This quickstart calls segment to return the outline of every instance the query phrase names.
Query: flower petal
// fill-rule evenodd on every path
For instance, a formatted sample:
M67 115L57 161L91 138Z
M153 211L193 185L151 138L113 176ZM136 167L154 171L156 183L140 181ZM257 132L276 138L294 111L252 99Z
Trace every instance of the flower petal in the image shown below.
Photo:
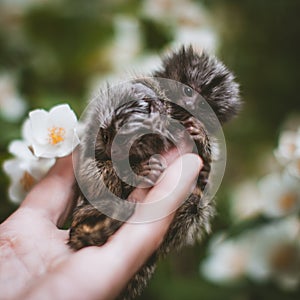
M29 114L31 124L32 136L35 141L40 144L44 144L48 143L47 136L48 138L48 127L49 113L42 109L36 109L38 110L31 111Z
M10 143L8 148L9 152L19 158L27 160L37 160L37 159L30 150L25 142L20 140L15 140Z
M78 125L77 119L75 114L67 103L53 107L48 113L44 110L37 110L30 112L30 124L24 124L24 136L29 136L29 141L32 135L32 145L34 153L37 157L52 158L65 156L72 152L79 142L79 138L76 134L76 129Z
M26 193L24 189L21 186L21 185L16 182L13 182L10 186L8 191L9 197L13 203L21 203L24 198L26 197Z
M50 144L42 144L34 143L33 146L34 152L37 157L42 158L55 158L56 156L56 148L54 147Z
M5 173L13 179L19 180L17 179L20 178L19 165L20 167L20 159L12 159L4 161L3 165L3 169Z
M42 179L47 173L54 164L56 160L53 158L40 158L35 162L28 166L29 173L38 181Z
M33 142L32 131L31 122L29 118L27 118L23 123L21 131L22 132L22 136L25 142L28 146L31 146Z
M58 105L52 108L49 112L49 116L51 124L56 127L62 127L66 130L75 127L77 123L77 118L75 114L68 104L61 104L63 105Z

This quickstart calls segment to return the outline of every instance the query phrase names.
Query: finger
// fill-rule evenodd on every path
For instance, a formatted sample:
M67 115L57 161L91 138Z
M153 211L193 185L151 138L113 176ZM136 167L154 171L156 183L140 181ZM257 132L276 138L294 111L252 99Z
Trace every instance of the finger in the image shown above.
M180 153L177 148L172 148L172 149L162 155L166 167L170 166L176 159L185 153L189 153L191 152L189 148L185 149L181 149ZM128 200L140 203L145 202L145 199L147 195L151 188L144 188L136 187L133 192L129 195ZM158 183L163 176L160 176L160 177L155 185Z
M149 256L161 243L174 215L174 211L178 208L191 192L194 186L197 177L202 166L202 162L200 158L193 154L185 154L177 159L169 166L160 182L152 189L148 193L145 200L146 203L139 206L129 222L122 226L120 230L115 234L107 246L115 245L114 249L121 248L122 250L122 245L126 244L126 253L130 254L135 253L139 258L141 253L145 256ZM162 201L158 206L153 206L164 211L160 215L165 216L153 222L146 222L138 224L133 224L132 219L142 220L147 214L150 205L158 203Z
M72 160L72 155L63 158L59 158L56 163L49 172L46 177L33 188L22 203L21 208L32 208L39 211L56 224L62 225L66 218L72 206L74 175Z

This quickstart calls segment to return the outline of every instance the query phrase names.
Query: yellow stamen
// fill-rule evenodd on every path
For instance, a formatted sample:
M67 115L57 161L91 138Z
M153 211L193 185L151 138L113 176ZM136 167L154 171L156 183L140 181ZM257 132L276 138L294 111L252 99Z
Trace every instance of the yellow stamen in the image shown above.
M300 175L300 159L298 159L297 162L297 169Z
M290 154L294 154L296 150L296 148L297 148L295 144L290 144L288 145L288 149L290 153Z
M61 127L53 127L49 129L48 128L49 134L49 143L53 145L55 145L63 141L64 141L65 129Z
M286 271L292 268L293 268L294 264L297 259L298 255L295 246L291 245L281 245L277 250L276 248L273 254L272 252L271 259L271 263L273 267L276 271Z
M34 186L36 182L32 175L31 175L26 171L25 171L22 178L20 179L20 183L23 188L26 192L29 192L33 186Z
M289 211L296 205L297 201L297 195L296 195L292 193L288 193L286 194L285 194L280 198L279 203L280 206L283 210L288 212Z

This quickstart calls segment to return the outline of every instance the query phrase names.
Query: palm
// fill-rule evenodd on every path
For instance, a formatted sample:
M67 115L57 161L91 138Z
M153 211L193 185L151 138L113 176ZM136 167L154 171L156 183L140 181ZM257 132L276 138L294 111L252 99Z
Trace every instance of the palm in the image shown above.
M72 163L70 156L60 160L50 172L48 176L36 186L24 201L19 209L4 222L0 226L0 290L5 299L16 295L30 285L35 283L42 275L47 273L56 265L69 257L73 253L67 248L66 241L69 231L57 229L57 223L62 223L66 217L72 194L72 186L74 179Z
M19 294L30 282L34 282L37 278L48 271L71 254L71 252L66 245L66 241L68 233L66 230L59 230L54 223L53 223L39 212L27 208L20 209L8 219L5 223L0 226L0 245L1 253L0 282L0 289L3 295L7 293L7 297L12 296L8 293ZM14 280L9 280L14 277Z

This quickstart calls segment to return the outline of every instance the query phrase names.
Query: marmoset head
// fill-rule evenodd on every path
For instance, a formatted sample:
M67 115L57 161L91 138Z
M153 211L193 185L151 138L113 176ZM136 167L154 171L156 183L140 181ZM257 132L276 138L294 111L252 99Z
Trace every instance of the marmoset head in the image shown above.
M220 122L223 123L227 121L239 111L241 104L239 93L239 86L234 80L234 75L226 68L224 64L219 61L214 57L204 52L198 53L191 47L182 47L178 52L174 52L163 60L162 69L154 73L155 77L167 78L185 84L175 88L177 95L172 92L172 88L167 90L166 95L179 104L198 113L201 111L201 98L199 94L204 98L217 116Z

